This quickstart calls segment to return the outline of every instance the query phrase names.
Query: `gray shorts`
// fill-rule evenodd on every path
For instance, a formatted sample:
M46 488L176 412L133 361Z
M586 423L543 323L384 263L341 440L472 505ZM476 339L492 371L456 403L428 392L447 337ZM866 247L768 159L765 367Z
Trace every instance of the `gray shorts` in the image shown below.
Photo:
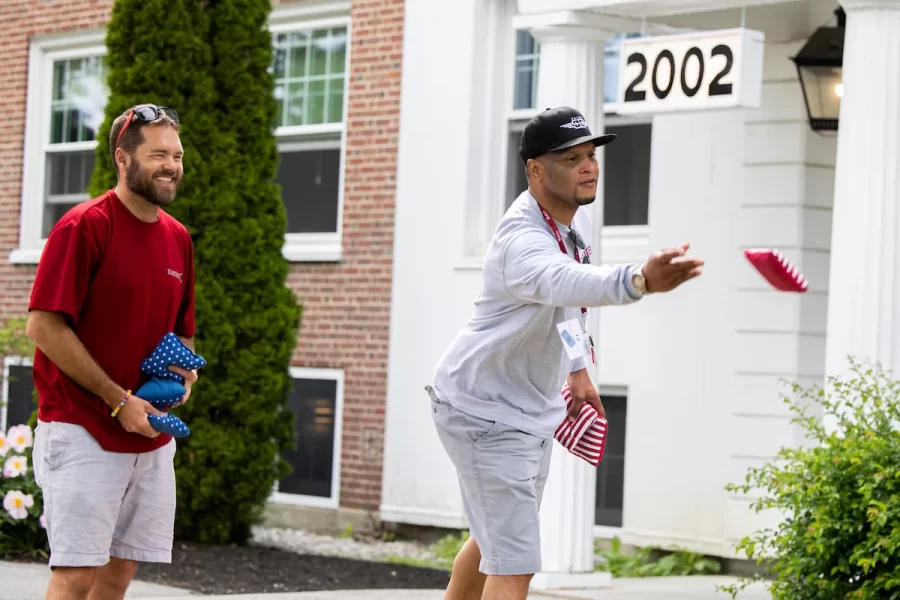
M439 437L457 471L464 507L471 533L479 547L482 557L479 568L484 575L519 575L534 574L542 571L539 509L549 470L553 438L542 439L501 423L488 421L462 412L436 397L429 385L432 414Z
M175 440L152 452L139 454L106 452L85 429L76 425L59 422L39 422L35 432L33 455L35 481L42 490L51 554L49 563L50 567L97 567L105 565L111 556L141 562L171 562L176 499L174 466Z

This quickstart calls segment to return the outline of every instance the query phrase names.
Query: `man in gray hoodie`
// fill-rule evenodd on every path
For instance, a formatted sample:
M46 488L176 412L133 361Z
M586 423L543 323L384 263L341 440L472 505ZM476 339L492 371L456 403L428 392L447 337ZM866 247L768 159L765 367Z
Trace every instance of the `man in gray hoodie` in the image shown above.
M456 337L439 362L429 393L433 417L440 439L456 467L471 535L454 562L446 600L525 600L533 574L541 571L539 508L548 473L554 431L567 416L560 389L567 382L574 398L568 417L573 418L587 401L604 417L603 405L587 371L587 361L594 361L593 341L585 330L587 307L632 304L648 293L666 292L701 274L702 260L685 257L688 245L655 253L643 265L591 266L590 216L584 207L595 201L599 169L594 150L615 140L615 135L593 135L581 114L576 109L561 107L544 111L531 120L524 131L520 155L526 166L529 188L514 202L498 226L485 256L482 287L471 321Z

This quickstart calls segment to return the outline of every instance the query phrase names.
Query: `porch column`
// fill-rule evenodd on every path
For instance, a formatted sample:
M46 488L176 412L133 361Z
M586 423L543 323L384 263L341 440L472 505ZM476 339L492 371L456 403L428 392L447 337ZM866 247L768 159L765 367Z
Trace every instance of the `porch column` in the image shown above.
M595 504L596 469L567 452L563 447L554 442L550 473L543 497L541 512L541 527L543 570L532 582L532 589L611 587L611 577L605 573L594 573L593 531ZM594 135L604 130L604 111L603 73L605 44L615 32L603 27L598 16L572 11L516 17L516 28L528 30L540 44L540 60L536 109L541 110L562 105L570 106L582 112ZM599 263L600 236L603 214L603 172L601 168L596 201L591 206L593 224L592 243L595 259L591 261ZM598 148L598 161L603 165L602 149ZM593 320L588 323L596 340L599 333L590 324Z
M843 59L843 93L839 119L831 248L826 350L826 374L830 376L847 374L849 355L860 361L880 361L884 368L900 373L900 195L900 23L900 0L841 0L847 15Z

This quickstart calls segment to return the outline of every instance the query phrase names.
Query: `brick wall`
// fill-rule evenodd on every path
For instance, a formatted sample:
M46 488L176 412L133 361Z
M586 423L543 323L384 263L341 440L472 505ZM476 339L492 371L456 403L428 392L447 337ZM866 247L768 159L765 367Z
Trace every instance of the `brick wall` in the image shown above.
M293 264L288 281L304 306L304 314L293 365L345 369L344 426L342 445L341 506L377 510L380 501L392 267L395 181L400 92L403 16L403 0L353 0L351 54L343 216L343 260L341 264ZM0 5L0 95L4 100L4 109L0 115L0 319L24 314L36 267L8 264L9 251L18 246L29 36L101 28L108 20L113 0L1 0Z

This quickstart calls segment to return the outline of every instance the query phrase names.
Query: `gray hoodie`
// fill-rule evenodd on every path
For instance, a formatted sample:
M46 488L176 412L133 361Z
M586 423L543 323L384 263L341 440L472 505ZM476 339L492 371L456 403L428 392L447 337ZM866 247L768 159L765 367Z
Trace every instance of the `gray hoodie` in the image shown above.
M631 274L638 265L606 266L577 263L566 225L556 223L568 250L564 256L536 201L527 190L516 200L498 225L485 257L481 292L475 303L474 314L440 359L434 378L434 391L438 397L461 411L486 420L496 421L543 438L549 438L565 417L566 407L560 393L569 373L586 367L584 359L569 359L556 325L581 317L581 307L630 304L640 297L631 285ZM591 222L587 210L583 207L576 212L572 225L585 241L587 252L591 254Z

